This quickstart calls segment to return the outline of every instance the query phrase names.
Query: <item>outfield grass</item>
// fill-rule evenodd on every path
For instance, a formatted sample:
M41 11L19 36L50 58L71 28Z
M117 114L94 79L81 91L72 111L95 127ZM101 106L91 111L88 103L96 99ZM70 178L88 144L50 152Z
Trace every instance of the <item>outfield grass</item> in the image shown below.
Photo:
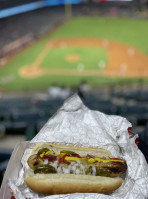
M147 54L148 56L148 38L147 40L148 32L148 20L137 19L119 18L88 17L83 17L79 18L75 18L70 21L66 23L50 36L53 38L57 38L61 37L65 38L70 37L83 37L107 39L120 42L131 45L141 50Z
M68 22L63 25L57 29L53 33L48 35L31 46L23 51L20 55L17 56L12 60L0 69L0 87L7 91L22 91L44 89L48 87L53 84L64 86L76 86L82 81L87 81L90 85L95 86L108 85L119 84L123 84L126 82L135 83L139 80L134 78L132 79L113 78L101 77L82 77L55 76L51 76L47 75L36 78L30 79L20 78L19 71L20 67L31 65L42 51L45 45L50 39L55 38L93 38L106 39L114 41L117 41L128 44L141 50L148 56L148 42L147 38L148 32L148 21L146 20L108 18L91 17L91 18L85 17L87 18L81 17L83 18L75 18ZM83 58L83 61L87 67L96 67L98 61L103 59L103 60L107 61L106 54L101 49L98 51L100 55L94 50L94 54L88 49L82 52L82 48L78 49L77 48L73 49L68 49L73 53L79 52ZM50 67L50 61L55 68L63 67L67 68L70 66L65 63L63 65L61 61L65 55L66 57L66 49L61 54L60 50L56 49L56 52L50 52L53 54L49 54L41 65L43 67ZM148 78L143 80L143 82L148 83ZM89 61L91 57L93 64ZM72 62L70 67L76 67L76 65L72 66ZM93 60L95 57L99 60ZM85 56L87 52L88 56Z

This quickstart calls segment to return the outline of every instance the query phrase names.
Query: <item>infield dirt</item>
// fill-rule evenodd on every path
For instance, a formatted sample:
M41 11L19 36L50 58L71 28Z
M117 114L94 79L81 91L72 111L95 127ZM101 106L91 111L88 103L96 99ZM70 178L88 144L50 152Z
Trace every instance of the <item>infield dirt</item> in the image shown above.
M72 38L68 39L57 39L49 41L42 50L41 52L32 65L23 67L20 69L19 74L24 78L33 78L38 77L42 75L48 74L49 75L55 75L88 76L97 76L101 75L115 77L136 77L141 78L148 77L148 57L144 53L137 49L132 46L125 44L107 40L104 39L102 40L90 38L89 39L85 38ZM41 64L43 60L44 60L48 53L50 53L51 48L58 47L60 48L61 46L70 47L91 47L95 46L96 48L97 46L105 49L107 53L107 55L108 63L104 69L104 70L91 70L86 69L82 71L78 71L77 69L53 69L55 68L49 69L45 69L41 68ZM75 56L76 57L70 57L71 61L74 59L79 58Z

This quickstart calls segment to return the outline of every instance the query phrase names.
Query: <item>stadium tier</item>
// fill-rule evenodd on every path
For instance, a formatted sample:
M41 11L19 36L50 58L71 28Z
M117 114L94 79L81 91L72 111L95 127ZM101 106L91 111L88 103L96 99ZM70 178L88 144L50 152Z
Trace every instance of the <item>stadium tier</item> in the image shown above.
M3 97L0 101L0 124L4 126L6 134L25 134L26 130L29 126L34 126L37 131L39 130L38 127L39 124L44 123L51 117L55 114L55 113L62 105L64 101L68 96L63 97L63 89L56 94L51 94L46 96L46 99L43 99L38 96L36 97L31 96L19 98L13 97ZM146 98L142 102L142 98L131 98L127 99L125 92L121 87L120 92L123 95L117 95L117 92L113 89L110 90L106 89L94 89L87 92L80 88L77 90L71 90L68 95L70 96L76 92L77 92L82 99L85 105L89 108L93 110L97 110L110 115L119 115L124 117L128 119L132 123L135 128L138 126L145 126L148 122L148 98ZM139 90L141 89L135 89L134 92L137 92L137 95L148 95L148 89ZM130 88L126 88L126 92L130 92Z
M65 15L64 14L64 9L62 8L54 8L54 10L46 8L44 9L38 10L34 12L25 13L20 15L18 15L3 19L0 22L1 37L0 38L0 47L1 49L0 53L1 57L13 52L12 50L16 48L18 50L17 51L21 49L28 44L38 38L39 38L44 35L48 32L52 31L55 27L63 21Z
M9 44L13 44L13 42L18 40L21 43L20 39L25 36L30 36L32 40L33 40L51 31L53 28L67 17L68 11L72 16L83 15L103 15L120 16L137 17L135 10L136 7L132 0L123 0L119 2L115 0L109 1L100 1L102 0L94 1L85 1L73 0L68 4L72 4L72 7L65 7L65 1L61 0L57 1L31 0L28 1L24 0L19 1L19 0L12 1L8 0L2 0L0 3L0 28L1 32L0 43L1 50L5 45ZM36 7L34 4L40 4L43 6ZM34 9L29 9L34 5ZM0 51L0 56L4 55ZM23 42L21 46L25 45ZM29 42L26 41L27 45ZM22 9L22 12L19 11ZM16 13L13 11L16 10ZM12 8L12 15L11 13Z

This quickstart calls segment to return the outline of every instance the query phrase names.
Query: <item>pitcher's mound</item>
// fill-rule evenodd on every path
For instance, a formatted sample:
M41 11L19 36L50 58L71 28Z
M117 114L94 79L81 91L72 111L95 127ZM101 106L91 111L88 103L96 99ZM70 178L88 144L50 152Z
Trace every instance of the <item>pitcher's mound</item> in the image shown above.
M68 54L65 59L67 60L65 61L72 62L76 62L80 60L80 56L77 54Z

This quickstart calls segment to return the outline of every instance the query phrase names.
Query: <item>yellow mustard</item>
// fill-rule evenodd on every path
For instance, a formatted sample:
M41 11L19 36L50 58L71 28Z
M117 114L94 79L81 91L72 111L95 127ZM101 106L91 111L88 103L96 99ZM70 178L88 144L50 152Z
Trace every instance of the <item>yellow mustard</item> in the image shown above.
M50 154L52 150L47 151L46 153L40 154L41 159L44 155L49 155Z
M65 160L74 161L87 159L84 157L85 158L72 157L67 156L66 155Z
M77 157L71 157L67 156L66 155L65 160L71 161L84 160L86 160L87 158L88 162L93 163L97 161L98 162L102 162L106 163L113 162L124 162L124 160L120 160L119 158L119 160L113 159L102 159L97 157L93 158L89 158L85 157L81 158ZM50 154L52 150L47 151L46 153L40 154L41 159L44 155L49 155ZM57 156L62 157L67 153L61 153L55 156Z
M124 160L120 160L110 159L102 159L95 157L96 158L91 158L87 160L91 163L93 163L97 161L98 162L103 162L107 163L112 162L124 162Z

